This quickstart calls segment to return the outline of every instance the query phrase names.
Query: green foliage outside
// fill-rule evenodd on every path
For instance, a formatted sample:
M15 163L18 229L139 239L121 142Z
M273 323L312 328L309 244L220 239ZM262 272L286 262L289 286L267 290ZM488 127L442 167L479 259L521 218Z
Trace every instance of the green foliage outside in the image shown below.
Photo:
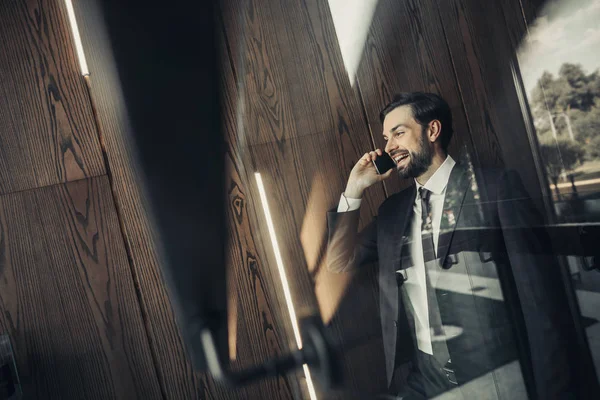
M600 159L600 74L599 69L587 75L580 65L565 63L560 69L557 77L548 72L544 72L531 94L530 104L539 141L541 154L545 164L548 175L555 185L561 175L570 173L584 162ZM552 129L551 117L554 124L555 134Z

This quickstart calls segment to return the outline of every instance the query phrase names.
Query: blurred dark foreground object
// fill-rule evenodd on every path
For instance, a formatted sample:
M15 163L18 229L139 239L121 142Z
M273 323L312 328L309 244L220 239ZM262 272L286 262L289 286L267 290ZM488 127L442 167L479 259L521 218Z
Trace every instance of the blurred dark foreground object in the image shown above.
M190 359L196 369L209 371L216 379L233 386L289 372L308 364L325 389L335 382L339 369L334 367L335 358L319 316L301 321L304 348L242 371L230 371L227 355L227 310L225 249L227 244L227 227L225 215L225 144L221 128L221 114L219 94L219 59L214 1L190 2L186 0L170 0L167 8L162 0L106 0L98 2L114 58L125 103L123 112L129 119L138 168L162 251L161 269L169 290L170 298ZM94 78L94 65L90 65L90 76Z
M11 344L8 335L0 335L0 400L14 400L21 399L21 390L18 378L16 366Z

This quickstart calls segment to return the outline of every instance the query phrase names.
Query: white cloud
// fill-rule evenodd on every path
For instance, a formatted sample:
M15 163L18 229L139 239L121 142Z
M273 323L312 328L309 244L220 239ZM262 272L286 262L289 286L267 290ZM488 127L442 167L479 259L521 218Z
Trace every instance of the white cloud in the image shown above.
M545 52L567 47L574 42L569 32L575 27L573 24L581 24L583 19L588 19L595 14L600 14L600 0L592 0L588 5L580 8L573 12L568 1L562 1L563 9L555 16L551 18L545 15L535 20L531 25L529 29L529 34L526 40L526 47L531 48L526 50L532 50L533 47L537 52L541 51ZM587 31L595 31L595 29L591 28Z
M560 18L550 22L547 16L542 17L537 19L530 28L526 41L526 46L530 48L529 50L544 51L550 51L560 47L564 44L567 32L566 33L567 18Z
M568 22L574 22L584 17L588 17L589 15L594 13L600 11L600 0L592 0L588 6L583 7L579 9L568 17L567 16Z
M586 30L585 36L579 44L573 48L574 51L589 47L596 44L600 44L600 28L590 28Z
M525 85L530 92L544 70L556 73L562 63L567 62L581 63L592 68L600 59L596 47L600 42L600 29L597 22L600 18L600 0L592 0L582 7L575 9L572 2L567 0L552 3L554 8L548 9L547 13L530 24L528 35L519 49L517 54Z

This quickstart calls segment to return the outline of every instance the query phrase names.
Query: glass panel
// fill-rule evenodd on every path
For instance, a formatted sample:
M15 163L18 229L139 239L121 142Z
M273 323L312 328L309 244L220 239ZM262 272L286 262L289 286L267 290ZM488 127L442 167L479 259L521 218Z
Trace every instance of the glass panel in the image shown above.
M319 314L339 351L345 377L338 398L397 398L408 393L431 398L498 399L556 398L575 387L570 354L589 356L588 344L577 341L584 328L595 358L599 357L600 277L578 228L600 222L600 150L597 145L599 76L596 44L599 1L583 0L539 10L540 19L533 23L515 62L516 41L510 28L516 26L526 33L520 2L450 0L341 2L287 2L285 8L273 0L261 8L250 2L224 6L227 49L234 68L229 77L230 102L231 146L240 174L256 252L252 274L262 273L273 287L260 287L260 295L279 307L277 333L290 348L302 346L301 328L296 322L304 314ZM322 371L308 367L298 374L306 399L326 397L315 384ZM253 302L239 302L239 315L259 315ZM383 173L380 159L391 156L392 173Z
M555 222L559 228L575 223L582 229L593 229L600 220L600 33L598 26L600 18L600 0L562 0L548 2L540 12L538 18L529 24L529 33L519 51L518 58L535 130L534 140L539 148L536 154L544 168L545 180L550 191ZM596 373L600 373L600 279L598 259L593 256L589 249L582 249L588 256L567 256L566 260L578 301L584 328L596 368Z

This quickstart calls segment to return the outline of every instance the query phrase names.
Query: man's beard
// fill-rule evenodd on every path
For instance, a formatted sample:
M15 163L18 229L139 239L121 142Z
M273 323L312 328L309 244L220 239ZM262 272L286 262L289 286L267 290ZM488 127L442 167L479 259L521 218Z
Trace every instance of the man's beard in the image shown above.
M405 168L397 170L400 178L404 179L409 178L417 178L427 171L431 165L433 160L433 151L426 141L426 136L423 132L423 128L422 127L420 146L418 152L409 152L410 156L409 163Z

